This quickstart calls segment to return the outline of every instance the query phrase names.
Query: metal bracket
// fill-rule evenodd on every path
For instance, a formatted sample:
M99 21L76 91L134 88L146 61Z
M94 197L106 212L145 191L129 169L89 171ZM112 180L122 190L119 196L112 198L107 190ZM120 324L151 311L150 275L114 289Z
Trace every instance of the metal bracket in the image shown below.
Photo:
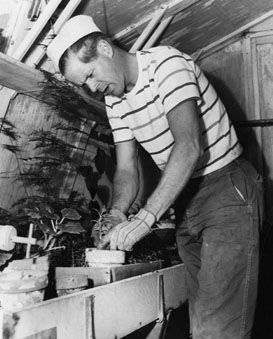
M158 277L158 318L157 322L161 323L162 322L165 320L165 304L164 287L164 275L162 274L161 273Z
M95 297L96 296L92 295L85 298L85 322L86 330L85 339L96 339L95 337L95 333L94 314Z
M166 310L165 302L164 287L164 275L160 274L158 277L158 318L156 322L160 327L158 337L158 339L164 339L166 334L167 329L171 314L173 310L172 308L167 311Z

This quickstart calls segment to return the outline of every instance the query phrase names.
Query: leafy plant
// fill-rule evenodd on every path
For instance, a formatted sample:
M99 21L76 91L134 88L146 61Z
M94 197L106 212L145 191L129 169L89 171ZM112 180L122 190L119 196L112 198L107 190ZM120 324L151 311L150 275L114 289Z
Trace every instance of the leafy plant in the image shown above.
M17 221L24 219L24 223L26 223L25 219L27 216L27 224L32 223L35 227L35 237L39 239L38 244L38 251L46 252L55 249L64 248L62 244L68 234L79 235L85 233L89 230L82 225L91 225L90 221L91 219L91 213L85 205L84 199L72 199L58 201L36 196L25 199L19 202L20 207L17 216Z
M28 137L28 146L21 150L17 142L20 138L14 125L5 119L0 119L0 133L3 137L1 146L14 154L17 160L16 179L21 181L23 188L19 193L25 197L16 202L6 211L0 211L1 224L15 225L19 236L27 236L29 223L34 223L34 236L38 241L38 245L35 249L38 253L50 251L57 248L61 249L68 248L73 253L76 244L84 249L89 241L88 235L91 230L93 222L100 207L98 201L102 200L98 193L99 187L98 182L105 169L106 158L104 152L100 147L107 149L112 146L112 136L104 134L104 128L73 113L67 114L66 110L67 106L85 104L78 95L73 97L68 93L66 85L59 91L52 79L48 79L47 91L52 92L59 99L54 112L59 115L60 122L52 126L50 130L33 130ZM74 189L76 178L81 175L87 186L83 189L89 191L90 197L79 196ZM86 151L88 144L92 144L98 152L94 160L90 160L90 151ZM102 194L107 198L110 194L105 188ZM25 245L17 245L15 251L23 249ZM61 196L69 197L61 200Z

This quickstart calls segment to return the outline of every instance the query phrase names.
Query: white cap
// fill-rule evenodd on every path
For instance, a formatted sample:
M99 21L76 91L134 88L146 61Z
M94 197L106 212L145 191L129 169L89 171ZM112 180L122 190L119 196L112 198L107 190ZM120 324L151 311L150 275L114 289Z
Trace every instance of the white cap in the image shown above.
M52 61L56 70L59 71L59 62L61 57L65 51L77 41L83 37L91 33L96 32L102 32L96 25L91 17L86 15L77 15L68 20L62 27L60 31L57 35L52 41L49 45L46 52L48 56Z

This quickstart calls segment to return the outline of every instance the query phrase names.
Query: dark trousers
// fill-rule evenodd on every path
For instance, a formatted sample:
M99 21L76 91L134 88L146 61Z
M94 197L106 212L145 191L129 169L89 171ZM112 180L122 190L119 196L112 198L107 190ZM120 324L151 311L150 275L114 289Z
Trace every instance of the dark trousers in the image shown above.
M243 339L250 338L256 303L258 279L259 257L259 231L262 222L263 206L263 187L262 178L248 162L240 157L225 167L201 178L192 179L177 200L175 205L177 224L177 230L176 235L179 253L185 265L189 300L190 323L193 339Z

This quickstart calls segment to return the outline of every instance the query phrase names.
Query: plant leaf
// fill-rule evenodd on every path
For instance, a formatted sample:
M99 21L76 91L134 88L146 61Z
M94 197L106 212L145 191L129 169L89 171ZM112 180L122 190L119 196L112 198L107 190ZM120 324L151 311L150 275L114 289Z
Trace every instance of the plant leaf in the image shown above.
M33 211L29 211L28 210L27 215L33 219L41 219L42 217L42 216L39 212Z
M72 220L77 220L81 219L81 215L74 209L72 208L65 208L61 210L62 216L65 218Z
M65 224L58 224L56 225L59 230L63 232L75 234L79 234L87 231L82 227L80 223L76 222L68 222Z
M15 145L6 144L2 144L2 147L7 150L15 154L21 151L20 147Z
M51 208L48 204L44 203L41 203L39 206L40 211L42 215L42 216L46 217L50 219L54 219L55 221L56 217L56 214L53 212L55 212L53 208Z
M45 233L52 235L56 234L55 233L52 228L52 227L45 223L39 223L38 225L41 230Z

